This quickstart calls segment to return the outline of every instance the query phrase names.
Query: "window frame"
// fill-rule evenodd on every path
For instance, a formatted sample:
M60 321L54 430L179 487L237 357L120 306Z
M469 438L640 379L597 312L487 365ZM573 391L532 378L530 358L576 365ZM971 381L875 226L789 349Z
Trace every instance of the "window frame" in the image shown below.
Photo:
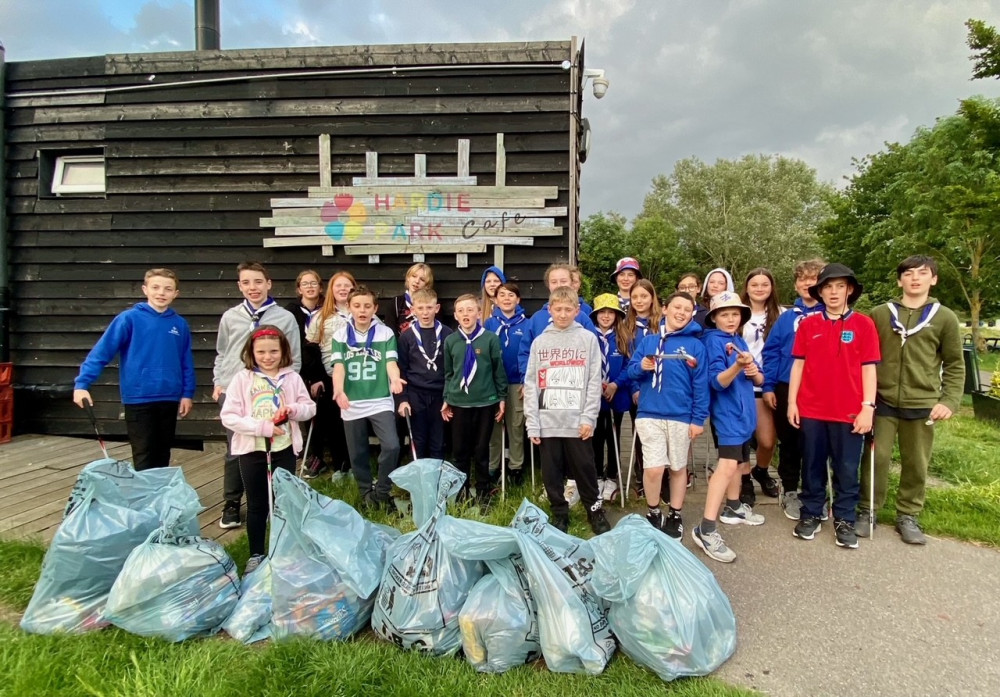
M51 194L57 197L89 195L101 195L106 194L107 186L106 157L102 154L60 154L55 157L50 189ZM68 169L75 164L92 164L99 163L102 167L101 183L75 184L63 184L62 181Z

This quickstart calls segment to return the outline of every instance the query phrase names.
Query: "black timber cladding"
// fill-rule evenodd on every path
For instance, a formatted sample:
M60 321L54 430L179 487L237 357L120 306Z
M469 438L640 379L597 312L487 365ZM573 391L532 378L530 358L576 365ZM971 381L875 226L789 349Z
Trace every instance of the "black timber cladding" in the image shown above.
M246 258L263 261L274 279L273 295L282 305L294 297L294 278L304 268L317 268L326 280L335 270L346 269L387 296L398 294L411 255L384 255L375 267L364 257L322 257L317 247L263 249L262 238L274 235L258 221L271 215L270 198L302 196L319 182L318 135L331 134L333 185L350 185L352 176L364 176L366 151L378 151L380 175L412 176L414 154L427 153L427 175L455 175L457 139L470 139L470 173L483 185L493 184L497 132L505 134L507 186L557 186L560 194L547 205L576 207L576 191L570 192L570 171L577 162L570 129L574 75L558 65L573 58L572 41L505 44L384 46L136 54L6 64L8 189L13 307L10 357L15 364L18 431L89 434L89 424L70 400L71 385L82 360L114 315L141 299L142 276L149 267L168 266L179 273L181 294L173 306L192 326L198 383L194 413L178 423L178 437L196 439L221 435L217 406L210 402L217 321L224 310L240 301L234 266ZM72 151L81 148L102 148L106 156L107 194L105 198L56 198L39 196L38 151ZM548 263L569 258L569 219L557 218L563 237L538 237L534 247L505 247L505 271L519 280L528 308L538 307L546 294L540 277ZM428 255L445 312L456 295L478 289L482 270L493 263L493 247L484 254L469 254L469 268L456 268L454 255ZM104 432L123 435L117 369L110 365L91 390ZM397 72L319 75L315 72L399 65ZM106 92L102 89L142 85L139 89Z

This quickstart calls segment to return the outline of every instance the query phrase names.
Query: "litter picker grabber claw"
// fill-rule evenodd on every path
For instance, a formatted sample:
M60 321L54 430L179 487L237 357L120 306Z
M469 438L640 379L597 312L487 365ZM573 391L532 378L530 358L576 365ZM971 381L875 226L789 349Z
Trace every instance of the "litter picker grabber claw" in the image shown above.
M302 455L302 458L298 474L299 478L303 478L305 471L306 464L308 460L312 434L315 418L310 420L310 422L306 440Z
M94 412L92 403L89 400L84 402L86 411L96 436L98 443L105 458L110 459L107 449L99 430L95 413Z
M637 440L637 433L635 430L633 424L633 436L625 484L625 488L627 491L630 487L633 470L635 456L635 452ZM626 495L623 492L623 502Z
M623 509L626 503L625 498L625 487L622 486L621 461L620 441L618 431L614 421L614 417L612 415L611 423L612 437L616 455L616 461L618 465L617 470L617 480L621 503Z

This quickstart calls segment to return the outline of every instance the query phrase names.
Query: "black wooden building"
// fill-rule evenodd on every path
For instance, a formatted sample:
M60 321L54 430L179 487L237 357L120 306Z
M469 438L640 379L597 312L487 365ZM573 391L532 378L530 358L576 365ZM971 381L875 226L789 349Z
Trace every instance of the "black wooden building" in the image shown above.
M369 46L134 54L6 63L3 80L7 234L11 297L9 352L15 367L15 422L18 431L69 434L88 434L89 424L69 396L80 362L115 314L141 299L143 272L158 265L173 268L181 278L181 294L174 306L192 325L199 388L194 413L178 425L178 437L196 440L221 435L217 408L210 400L216 329L221 312L240 301L235 272L236 263L253 258L266 264L274 279L273 296L283 304L294 297L294 280L300 269L317 268L325 277L343 268L386 295L399 294L405 269L417 259L433 265L438 291L444 301L478 288L483 269L497 261L520 282L527 307L538 307L546 293L540 278L547 263L575 259L578 206L582 47L573 41L482 44ZM486 244L484 251L425 254L396 251L371 257L360 247L350 256L342 246L277 246L280 233L262 222L280 214L273 202L299 200L321 185L330 191L362 182L374 167L376 177L453 177L474 178L479 186L547 187L554 195L542 205L560 212L531 246ZM105 431L123 435L116 369L111 365L91 391ZM86 167L103 166L102 187L88 189ZM467 148L467 172L462 172L462 148ZM74 188L71 166L84 185Z

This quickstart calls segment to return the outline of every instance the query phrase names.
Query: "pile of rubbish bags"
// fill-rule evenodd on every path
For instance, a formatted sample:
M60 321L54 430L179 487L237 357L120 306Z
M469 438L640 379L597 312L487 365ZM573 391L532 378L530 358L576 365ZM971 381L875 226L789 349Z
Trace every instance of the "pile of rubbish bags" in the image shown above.
M498 673L542 659L550 671L600 675L617 649L666 680L712 673L735 652L737 630L731 605L709 570L685 548L635 515L626 516L609 532L586 541L550 526L545 512L525 499L507 528L447 515L447 504L463 486L466 475L441 460L423 458L392 472L392 482L410 493L415 531L405 534L367 520L348 504L326 497L281 468L273 476L274 499L268 558L240 581L231 558L217 542L198 537L199 498L176 467L135 472L128 463L104 459L84 467L43 565L42 574L20 626L32 633L84 632L113 624L129 632L176 641L223 631L243 643L302 636L327 641L347 639L368 626L381 638L404 648L442 656L461 654L477 671Z

